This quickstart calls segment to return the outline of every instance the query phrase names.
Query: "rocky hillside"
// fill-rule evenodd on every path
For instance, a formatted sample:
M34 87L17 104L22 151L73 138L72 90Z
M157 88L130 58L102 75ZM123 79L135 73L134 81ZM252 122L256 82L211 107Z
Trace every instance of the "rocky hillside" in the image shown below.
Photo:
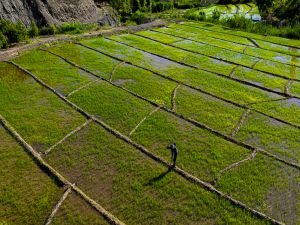
M105 6L105 2L100 0L96 1L92 0L0 0L0 19L6 19L10 20L14 22L18 21L22 21L25 25L29 25L33 19L39 26L50 24L59 24L62 22L70 21L93 22L97 22L99 21L113 23L115 23L114 14L110 7Z

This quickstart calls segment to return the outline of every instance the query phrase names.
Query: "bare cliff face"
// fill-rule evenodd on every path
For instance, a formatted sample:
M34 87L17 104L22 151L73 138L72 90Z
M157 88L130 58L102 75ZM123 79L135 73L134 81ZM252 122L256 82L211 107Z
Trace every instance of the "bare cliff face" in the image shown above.
M27 26L34 20L39 26L46 25L55 24L59 24L63 22L72 21L79 21L84 23L88 23L102 21L110 23L115 23L116 18L115 14L110 7L104 6L103 1L99 0L96 1L92 0L0 0L0 19L6 19L10 20L14 22L19 21L23 22Z

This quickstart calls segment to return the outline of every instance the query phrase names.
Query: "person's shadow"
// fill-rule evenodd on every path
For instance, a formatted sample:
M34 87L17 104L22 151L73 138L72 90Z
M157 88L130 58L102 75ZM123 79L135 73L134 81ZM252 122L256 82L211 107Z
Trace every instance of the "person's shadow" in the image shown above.
M167 168L169 169L156 177L153 178L146 183L146 186L152 185L157 182L164 178L166 175L172 171L172 170L171 166L170 168Z

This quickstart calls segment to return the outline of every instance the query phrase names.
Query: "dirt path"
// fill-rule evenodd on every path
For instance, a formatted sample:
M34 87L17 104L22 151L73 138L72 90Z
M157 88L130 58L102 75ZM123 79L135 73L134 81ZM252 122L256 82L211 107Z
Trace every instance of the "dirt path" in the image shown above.
M27 44L18 44L17 46L10 48L6 50L0 50L0 61L10 60L11 59L18 56L19 55L23 52L28 50L33 49L46 44L50 44L58 42L70 41L78 39L87 38L91 38L101 36L111 35L120 33L129 32L135 32L143 30L147 30L153 28L166 26L167 24L168 23L162 20L155 20L155 21L148 23L135 26L119 27L107 29L105 29L88 33L77 35L59 35L55 36L41 37L34 39L31 40L31 43Z

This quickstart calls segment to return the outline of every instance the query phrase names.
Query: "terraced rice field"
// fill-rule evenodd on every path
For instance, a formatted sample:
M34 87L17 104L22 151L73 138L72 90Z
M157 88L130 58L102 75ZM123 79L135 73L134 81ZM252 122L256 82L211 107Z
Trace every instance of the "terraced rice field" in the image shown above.
M263 36L230 30L207 23L184 22L166 27L122 35L81 40L75 43L61 43L32 50L8 62L0 62L0 169L1 173L0 192L0 224L300 224L300 59L299 41ZM176 168L169 169L170 153L165 147L175 141L180 151Z

